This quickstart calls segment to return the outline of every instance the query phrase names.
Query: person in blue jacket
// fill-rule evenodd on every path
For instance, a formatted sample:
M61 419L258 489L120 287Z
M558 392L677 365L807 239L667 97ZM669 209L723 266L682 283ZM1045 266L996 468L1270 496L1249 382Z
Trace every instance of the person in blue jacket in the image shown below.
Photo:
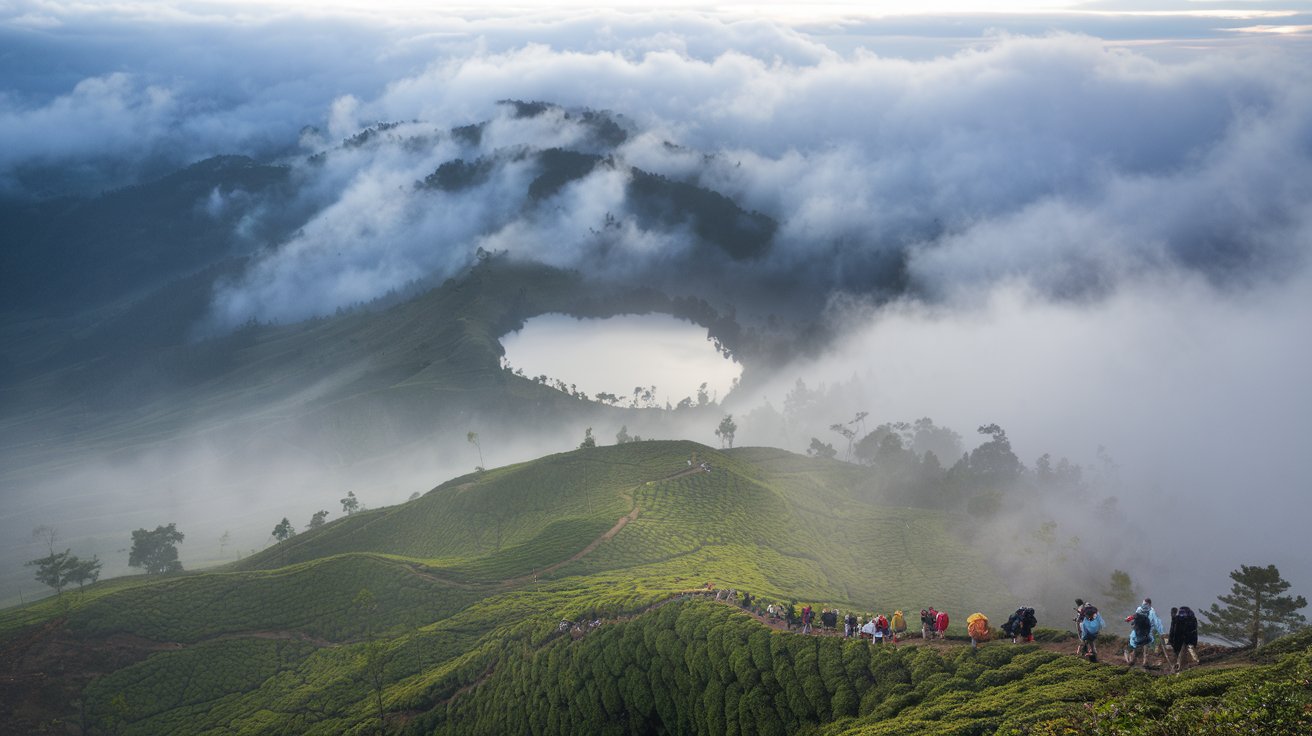
M1104 622L1097 608L1091 604L1082 603L1080 610L1079 632L1080 644L1078 652L1081 656L1088 656L1091 662L1097 662L1096 640L1103 628Z

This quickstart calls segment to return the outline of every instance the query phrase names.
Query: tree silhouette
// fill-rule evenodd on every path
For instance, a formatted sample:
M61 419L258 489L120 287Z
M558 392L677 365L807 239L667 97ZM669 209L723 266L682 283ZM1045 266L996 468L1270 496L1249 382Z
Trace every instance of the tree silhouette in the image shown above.
M1111 573L1108 587L1101 592L1113 612L1132 607L1137 599L1133 589L1133 585L1130 575L1122 570L1116 569Z
M476 469L481 472L485 466L481 450L481 446L478 433L471 431L467 432L467 442L474 445L478 451L479 459L479 463Z
M720 422L714 433L721 438L722 448L727 444L728 448L732 448L735 435L738 427L732 418L732 414L726 414Z
M578 448L581 449L596 448L596 443L595 439L593 436L593 431L591 427L586 428L584 437Z
M281 521L276 525L272 532L272 536L277 540L281 542L295 535L295 530L287 517L283 517Z
M1283 594L1291 585L1283 579L1274 564L1265 567L1241 565L1240 569L1231 572L1230 577L1234 582L1230 594L1217 596L1221 604L1213 603L1208 611L1201 612L1205 620L1199 627L1200 632L1235 644L1244 644L1254 647L1306 625L1306 618L1296 611L1307 606L1307 600L1302 596L1291 597Z
M177 544L183 541L185 535L177 531L175 522L165 526L159 526L154 530L139 529L132 532L133 543L129 555L129 566L144 568L148 574L160 574L179 571L183 569L178 557Z
M360 510L360 503L353 491L348 491L348 495L340 500L343 512L348 515L352 515Z

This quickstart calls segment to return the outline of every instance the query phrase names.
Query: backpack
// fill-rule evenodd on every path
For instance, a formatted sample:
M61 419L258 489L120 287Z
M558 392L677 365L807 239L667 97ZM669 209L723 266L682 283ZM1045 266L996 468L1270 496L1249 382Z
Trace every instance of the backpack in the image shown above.
M906 627L906 622L903 614L901 611L897 611L893 614L891 622L893 629L898 632L905 631Z
M1035 609L1031 608L1025 608L1023 614L1023 620L1024 624L1028 629L1037 626L1037 619L1035 613Z
M1137 610L1133 616L1132 625L1137 638L1142 640L1151 637L1151 620L1147 614Z
M1002 631L1009 637L1014 637L1018 628L1019 618L1018 614L1013 613L1001 627Z
M979 641L986 641L991 638L988 622L987 618L981 614L977 613L968 618L968 633L970 637Z
M1092 620L1097 616L1098 612L1097 607L1090 604L1086 604L1083 611L1083 616L1085 619Z
M1177 613L1176 618L1182 633L1186 636L1191 636L1197 632L1198 623L1194 612L1188 607L1181 607Z
M948 628L949 620L948 613L939 611L937 614L935 622L936 628L940 631L944 631Z
M1097 617L1097 613L1095 609L1090 616L1086 611L1086 619L1081 624L1082 630L1090 635L1096 635L1100 633L1103 623L1101 619Z

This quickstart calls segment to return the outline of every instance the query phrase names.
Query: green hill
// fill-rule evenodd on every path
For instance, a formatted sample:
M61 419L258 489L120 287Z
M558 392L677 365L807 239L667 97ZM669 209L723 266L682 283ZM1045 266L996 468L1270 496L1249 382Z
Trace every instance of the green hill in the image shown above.
M1150 676L1088 662L1038 646L872 648L865 643L776 631L739 609L691 594L709 582L765 598L863 611L940 605L960 624L973 609L999 614L1011 604L1005 585L951 533L956 520L939 512L885 506L853 467L763 448L717 451L691 442L637 442L575 451L451 480L407 504L353 514L218 570L156 578L122 578L0 613L1 722L15 732L120 733L373 733L382 719L390 733L991 733L1120 733L1085 729L1085 703L1131 703L1143 712L1187 719L1240 702L1260 682L1304 684L1285 700L1307 702L1308 641L1272 650L1267 662L1197 672L1160 685ZM595 630L561 631L560 620L601 622Z

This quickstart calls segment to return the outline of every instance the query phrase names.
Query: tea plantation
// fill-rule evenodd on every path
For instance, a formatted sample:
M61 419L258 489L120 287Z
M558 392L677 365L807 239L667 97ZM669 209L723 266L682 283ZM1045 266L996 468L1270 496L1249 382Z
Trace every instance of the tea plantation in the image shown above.
M717 451L694 443L661 441L591 448L457 478L404 505L354 514L292 538L226 568L171 576L122 578L0 613L1 721L5 733L407 733L1064 734L1307 733L1312 726L1312 638L1281 639L1246 659L1163 679L1036 645L873 647L861 641L787 633L703 594L707 582L770 599L864 611L916 610L930 603L953 612L958 626L968 611L1005 612L1011 599L1002 580L949 534L950 520L940 512L884 506L849 466L762 448Z

